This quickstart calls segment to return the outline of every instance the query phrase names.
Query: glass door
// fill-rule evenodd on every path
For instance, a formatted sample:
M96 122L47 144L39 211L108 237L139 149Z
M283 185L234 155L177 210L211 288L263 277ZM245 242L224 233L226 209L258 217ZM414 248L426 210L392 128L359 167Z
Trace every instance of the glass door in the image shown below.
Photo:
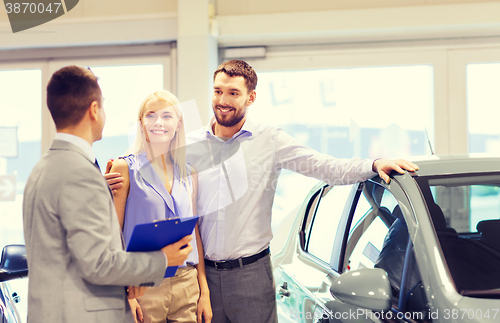
M446 56L444 52L430 51L349 49L339 50L326 46L268 48L265 59L248 59L249 64L253 66L259 77L256 101L249 110L249 117L254 121L280 127L299 141L320 152L339 158L407 158L420 155L429 155L443 148L443 142L447 141L447 124L442 119L436 120L435 116L440 116L447 113L446 108ZM315 181L292 172L283 171L277 184L277 191L273 206L273 229L277 236L272 242L274 250L279 250L284 240L280 233L290 221L283 220L294 213Z
M42 69L40 65L26 64L20 65L0 66L0 252L6 244L24 244L22 213L23 192L27 180L32 169L40 157L41 153L42 121ZM27 285L28 279L17 279L9 282L12 291L17 293L20 297L20 302L16 305L22 320L25 321L27 312Z
M145 58L131 58L123 59L56 61L50 63L51 74L63 66L72 65L77 65L89 67L99 79L104 98L104 106L106 114L106 122L103 132L103 138L91 146L101 166L101 171L104 172L107 161L124 155L132 141L136 131L139 106L146 96L158 90L164 88L174 92L169 57L147 57Z

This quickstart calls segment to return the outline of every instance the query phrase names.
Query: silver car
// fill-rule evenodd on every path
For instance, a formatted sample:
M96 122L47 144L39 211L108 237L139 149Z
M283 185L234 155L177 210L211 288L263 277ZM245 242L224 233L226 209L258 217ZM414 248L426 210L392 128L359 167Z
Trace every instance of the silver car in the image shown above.
M469 156L434 156L425 160L414 160L421 167L416 173L394 174L389 185L377 177L359 184L332 187L323 183L316 185L308 195L296 217L285 247L273 257L274 275L276 281L279 322L500 322L500 158L473 158Z
M9 245L4 247L0 257L0 323L20 323L21 319L18 311L16 305L20 300L19 296L16 292L12 291L7 281L23 278L27 276L28 272L26 252L24 245Z

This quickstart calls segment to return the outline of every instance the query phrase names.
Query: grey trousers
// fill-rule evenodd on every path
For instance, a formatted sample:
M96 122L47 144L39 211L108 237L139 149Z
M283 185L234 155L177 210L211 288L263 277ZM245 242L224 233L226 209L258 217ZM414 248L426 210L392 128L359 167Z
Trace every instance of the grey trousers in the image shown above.
M246 323L250 322L267 323L277 323L277 317L275 288L270 259L270 254L242 268L236 268L228 270L218 270L207 265L206 269L207 279L210 292L210 297L213 314L212 323Z

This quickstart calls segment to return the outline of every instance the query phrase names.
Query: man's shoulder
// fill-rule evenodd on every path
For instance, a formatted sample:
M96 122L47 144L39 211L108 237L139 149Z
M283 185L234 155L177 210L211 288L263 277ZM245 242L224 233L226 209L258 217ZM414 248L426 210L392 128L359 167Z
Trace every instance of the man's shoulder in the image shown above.
M40 194L40 196L57 196L61 189L66 189L75 184L82 183L80 184L99 181L99 173L92 163L91 163L84 157L77 152L65 150L49 150L42 156L33 169L27 181L25 192L25 196L34 196L34 194Z
M197 129L189 132L186 135L186 144L190 144L193 143L206 139L206 132L207 134L206 126L204 126L202 127Z
M99 172L96 168L95 165L80 153L72 150L57 150L51 149L42 157L33 171L42 172L46 177L54 176L56 181L61 182L70 181L75 179L75 177L82 177L93 178L95 173L95 178L98 178Z
M48 159L52 164L56 165L63 165L67 168L89 167L94 167L93 163L87 158L77 151L71 150L50 150L48 154Z
M278 132L282 130L280 127L274 126L253 121L254 120L247 120L246 124L243 126L242 130L249 132L254 137L265 135L269 135L274 136ZM208 126L205 126L190 132L186 136L186 145L190 145L206 141L209 136L208 133Z
M256 122L252 121L248 130L253 131L251 132L255 134L272 133L277 131L280 129L279 127L267 124L259 123L261 122Z
M275 139L277 133L282 132L280 127L275 126L271 125L252 121L248 125L244 126L242 130L248 131L251 135L247 137L251 140L257 139L260 140L271 140L271 141Z

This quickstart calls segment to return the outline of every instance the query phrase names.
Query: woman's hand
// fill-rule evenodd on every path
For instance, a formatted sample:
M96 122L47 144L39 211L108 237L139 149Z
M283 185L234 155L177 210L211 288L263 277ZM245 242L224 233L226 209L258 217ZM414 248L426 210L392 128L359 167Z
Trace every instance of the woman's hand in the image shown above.
M200 323L210 323L213 315L211 307L210 298L208 293L201 293L200 296L198 303L197 314L197 322Z
M128 299L130 307L131 307L131 311L135 321L135 323L142 322L144 321L144 318L142 310L137 300L138 299L132 298L134 299Z
M123 185L124 179L121 174L122 173L116 172L112 172L111 174L111 169L113 165L113 161L112 159L107 162L106 169L104 177L111 189L114 195L116 194L117 189L119 189L124 186Z

